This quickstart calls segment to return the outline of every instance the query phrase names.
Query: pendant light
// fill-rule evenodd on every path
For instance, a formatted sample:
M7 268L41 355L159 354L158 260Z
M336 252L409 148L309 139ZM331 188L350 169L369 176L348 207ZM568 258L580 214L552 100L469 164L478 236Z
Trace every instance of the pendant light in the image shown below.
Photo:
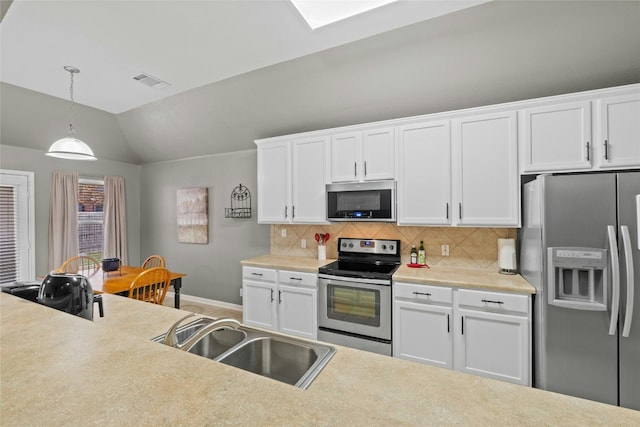
M72 124L74 117L74 104L73 90L74 74L81 72L78 68L71 66L64 66L64 69L70 73L70 94L71 108L70 115L68 136L58 140L53 143L46 154L48 156L66 159L79 160L97 160L89 146L82 141L74 137L75 131Z

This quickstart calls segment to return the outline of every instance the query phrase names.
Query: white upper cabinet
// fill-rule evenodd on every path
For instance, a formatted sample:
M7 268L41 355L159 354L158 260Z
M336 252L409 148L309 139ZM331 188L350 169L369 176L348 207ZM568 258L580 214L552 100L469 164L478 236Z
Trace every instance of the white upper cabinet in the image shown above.
M399 225L444 225L451 224L451 148L450 125L448 120L427 122L398 127L397 163L397 216Z
M453 223L457 225L482 226L520 226L519 177L517 167L517 115L513 110L508 112L486 114L452 120L453 160Z
M289 141L260 143L257 150L258 170L258 223L326 223L325 200L325 188L327 172L327 137L311 137Z
M640 93L601 98L598 102L598 124L599 130L598 134L597 147L596 165L600 168L640 167Z
M591 101L580 101L522 109L523 120L522 151L522 173L590 169L592 165L593 154L593 145L591 135Z
M290 198L290 186L291 182L290 173L290 142L274 142L259 145L257 151L257 165L258 171L257 175L258 189L258 223L278 223L289 222L291 212L289 207L291 203Z
M327 161L326 149L328 140L324 137L317 137L292 141L292 222L299 223L321 223L326 222L326 207L325 192Z
M394 163L395 148L393 128L378 128L331 135L331 182L362 181L386 179L391 179L395 178Z

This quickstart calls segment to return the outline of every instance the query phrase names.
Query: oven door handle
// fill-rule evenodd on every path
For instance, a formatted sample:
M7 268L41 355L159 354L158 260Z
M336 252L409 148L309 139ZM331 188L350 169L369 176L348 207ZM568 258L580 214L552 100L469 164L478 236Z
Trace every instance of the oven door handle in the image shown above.
M350 277L336 276L323 274L319 274L318 278L323 280L326 283L351 283L368 285L391 286L391 282L390 280Z

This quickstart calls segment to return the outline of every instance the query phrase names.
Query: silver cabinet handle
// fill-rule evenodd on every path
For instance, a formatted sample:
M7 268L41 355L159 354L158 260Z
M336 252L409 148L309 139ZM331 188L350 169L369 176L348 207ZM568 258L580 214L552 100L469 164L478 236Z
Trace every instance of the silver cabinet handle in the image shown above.
M284 216L286 220L288 216L288 206L285 206L285 212Z
M252 272L251 274L254 276L258 276L260 277L264 275L262 273L258 273Z
M481 302L486 303L500 304L504 304L504 302L503 301L499 301L491 300L482 299Z
M292 219L296 218L295 217L295 206L292 206Z
M431 293L426 293L414 291L413 294L416 295L420 295L431 296Z
M295 280L300 281L304 279L296 277L291 277L289 279L291 280Z
M608 157L608 140L605 140L604 143L604 159L606 160L610 159Z
M354 177L357 177L357 162L354 162Z
M463 204L459 203L459 218L461 221L462 217L462 205Z
M282 292L280 289L278 292L278 303L281 304L282 302L281 296Z
M446 206L446 219L449 219L449 204L447 201Z
M589 161L590 161L590 142L587 141L586 144L586 160Z
M632 322L634 306L634 289L635 285L634 280L634 271L632 247L628 226L624 225L619 228L621 228L621 232L625 254L626 270L627 286L626 309L624 325L622 335L628 339Z
M612 282L612 298L611 313L609 329L609 335L615 335L618 318L620 293L620 276L619 265L618 250L615 232L615 227L611 225L607 226L607 230L609 245L609 250L611 258Z

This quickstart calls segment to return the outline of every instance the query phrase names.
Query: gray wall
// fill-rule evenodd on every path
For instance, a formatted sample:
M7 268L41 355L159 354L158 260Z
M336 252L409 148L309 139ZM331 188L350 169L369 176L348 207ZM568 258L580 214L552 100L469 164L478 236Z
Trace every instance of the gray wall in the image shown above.
M46 157L42 151L6 145L3 138L3 143L0 147L0 168L14 170L31 171L35 174L35 255L36 275L40 276L48 273L48 252L49 212L51 188L51 177L54 170L76 171L83 177L121 176L125 178L127 211L127 240L129 253L129 264L137 265L140 261L140 166L106 160L99 160L92 162L75 161Z
M257 158L256 149L233 153L167 162L147 164L141 166L141 249L142 258L154 253L162 254L166 258L169 270L187 273L187 277L183 279L183 294L238 304L242 303L239 293L241 286L241 260L270 253L270 225L257 225ZM187 187L207 187L209 194L209 244L177 243L176 206L176 189ZM230 196L233 189L240 183L248 187L252 196L252 219L229 219L224 217L225 208L230 207Z

